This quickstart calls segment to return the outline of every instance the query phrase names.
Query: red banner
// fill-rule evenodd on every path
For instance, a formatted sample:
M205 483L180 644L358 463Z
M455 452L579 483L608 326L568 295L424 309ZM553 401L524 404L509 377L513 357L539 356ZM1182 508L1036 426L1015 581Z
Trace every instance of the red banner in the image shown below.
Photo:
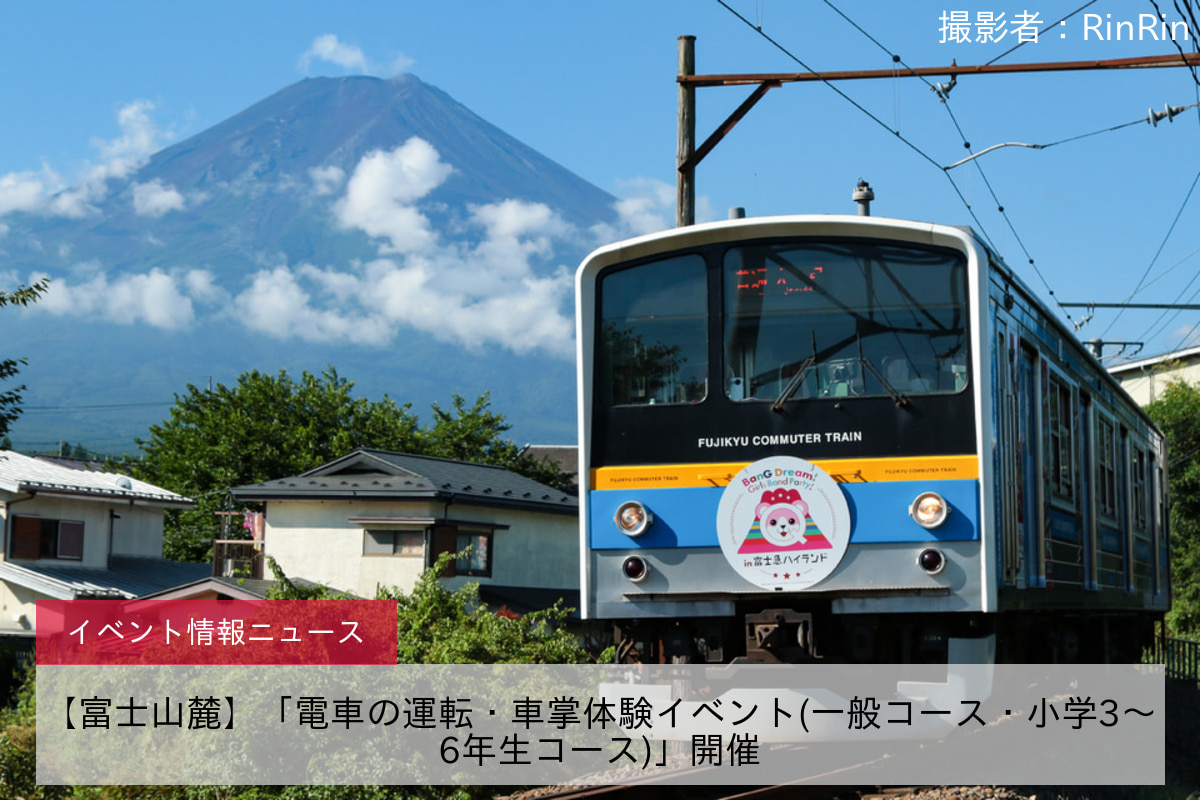
M397 604L393 601L357 600L210 600L40 600L37 604L36 631L36 659L38 665L93 665L126 664L178 665L196 664L279 665L391 665L396 663L397 634Z

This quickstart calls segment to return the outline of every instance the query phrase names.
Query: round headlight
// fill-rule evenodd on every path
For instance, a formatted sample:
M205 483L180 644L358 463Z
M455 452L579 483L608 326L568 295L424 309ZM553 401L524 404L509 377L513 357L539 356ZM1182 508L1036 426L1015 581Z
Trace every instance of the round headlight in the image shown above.
M646 531L653 521L653 517L649 510L641 503L637 501L629 501L622 504L617 510L614 520L617 527L621 532L633 537L639 536Z
M950 508L941 495L935 492L926 492L921 494L914 500L909 509L909 513L917 523L928 529L936 528L944 522L949 514Z
M650 574L650 566L644 559L639 556L629 556L622 562L622 570L625 576L634 583L638 583L644 580Z
M931 548L923 550L918 556L917 562L921 569L931 575L936 575L940 573L944 570L946 563L944 554L938 549Z

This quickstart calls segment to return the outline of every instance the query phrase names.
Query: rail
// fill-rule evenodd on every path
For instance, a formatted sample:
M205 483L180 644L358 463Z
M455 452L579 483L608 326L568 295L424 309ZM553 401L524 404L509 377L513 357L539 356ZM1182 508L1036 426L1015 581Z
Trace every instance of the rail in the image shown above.
M1164 664L1166 678L1200 681L1200 642L1186 640L1156 635L1152 662Z

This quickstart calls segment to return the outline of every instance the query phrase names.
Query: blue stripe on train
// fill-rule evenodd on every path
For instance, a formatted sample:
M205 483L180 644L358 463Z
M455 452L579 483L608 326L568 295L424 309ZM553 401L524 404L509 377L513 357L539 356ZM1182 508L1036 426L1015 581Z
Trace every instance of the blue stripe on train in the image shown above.
M979 489L977 480L945 480L840 484L851 512L852 524L851 543L970 541L979 539ZM631 490L592 490L589 499L590 541L593 549L700 547L719 547L715 522L723 487L695 487ZM908 516L908 506L919 493L932 490L941 493L952 509L944 525L934 530L925 530ZM616 530L613 519L620 504L631 500L641 501L654 515L654 523L646 533L634 540Z

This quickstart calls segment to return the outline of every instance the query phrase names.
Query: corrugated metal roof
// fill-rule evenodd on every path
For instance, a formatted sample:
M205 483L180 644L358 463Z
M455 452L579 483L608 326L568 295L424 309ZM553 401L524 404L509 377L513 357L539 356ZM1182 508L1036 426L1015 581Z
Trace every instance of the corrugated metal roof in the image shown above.
M493 505L578 513L577 498L500 467L378 450L360 449L344 457L298 476L236 488L232 490L235 497L244 501L315 498L326 499L415 499L432 498L483 503Z
M56 599L133 598L194 581L211 574L211 565L170 561L163 558L114 556L111 569L63 566L53 562L0 562L0 580L13 583Z
M0 451L0 488L13 492L49 492L129 500L139 500L168 505L192 505L191 499L132 477L111 473L74 469L23 455L12 451Z

